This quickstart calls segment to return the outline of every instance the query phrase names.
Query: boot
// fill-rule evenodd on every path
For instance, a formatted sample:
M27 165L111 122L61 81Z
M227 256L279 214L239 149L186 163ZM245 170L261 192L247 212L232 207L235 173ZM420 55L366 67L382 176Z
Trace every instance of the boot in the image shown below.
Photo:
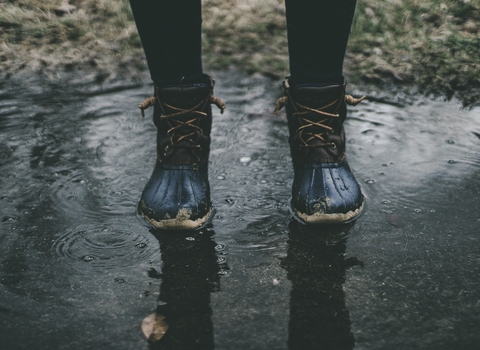
M294 170L294 178L292 190L291 206L294 216L303 223L310 224L321 224L344 223L355 220L363 209L364 199L361 190L348 165L345 150L345 137L343 123L346 117L346 103L354 105L360 102L363 98L357 99L345 94L345 84L324 85L300 84L291 89L287 80L284 83L285 96L278 101L276 111L286 105L286 110L290 135L289 140Z
M142 193L138 208L139 212L148 223L159 229L187 230L200 228L208 223L214 212L210 197L210 190L208 178L208 163L212 117L211 104L216 104L223 112L225 105L218 99L212 95L214 82L210 77L204 76L204 83L170 85L162 88L155 87L155 97L148 99L139 106L143 116L144 110L150 106L154 106L154 114L153 119L157 129L157 157L153 173Z

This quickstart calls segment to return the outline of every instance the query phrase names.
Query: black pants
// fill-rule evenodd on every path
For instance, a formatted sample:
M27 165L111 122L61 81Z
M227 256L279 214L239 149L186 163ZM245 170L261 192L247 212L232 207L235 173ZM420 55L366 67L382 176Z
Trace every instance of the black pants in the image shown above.
M291 80L300 83L335 83L341 81L344 56L357 0L286 0L286 10ZM183 80L194 81L203 74L201 55L201 0L130 0L132 9L145 52L152 79L158 86Z

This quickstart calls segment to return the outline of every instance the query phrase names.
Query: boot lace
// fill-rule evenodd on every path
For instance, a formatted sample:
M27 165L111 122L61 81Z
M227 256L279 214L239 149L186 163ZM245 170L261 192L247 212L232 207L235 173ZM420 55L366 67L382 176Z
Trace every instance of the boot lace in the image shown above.
M274 112L275 114L285 106L290 101L295 110L296 111L292 114L299 119L300 126L297 130L298 137L304 147L330 147L335 148L336 144L327 142L327 134L333 131L333 129L330 125L333 119L331 118L339 118L340 114L326 112L327 109L341 102L342 96L327 105L316 108L311 108L295 102L291 96L289 88L287 84L286 89L286 96L281 97L277 102ZM355 98L350 95L342 95L346 104L354 106L361 102L366 97ZM321 116L321 120L312 120L312 113L317 116ZM323 143L317 144L310 144L314 140L319 140ZM314 131L310 128L315 128L315 133ZM317 132L319 128L321 131Z
M218 98L210 94L209 96L193 107L186 109L176 107L168 104L162 101L157 97L152 97L148 98L138 106L140 109L142 117L145 116L145 110L154 105L158 102L161 110L160 119L167 120L169 128L167 131L167 135L171 138L172 146L177 145L182 141L188 141L188 145L183 142L182 147L199 147L198 145L194 145L195 142L194 137L203 133L202 128L198 125L201 117L206 117L208 114L203 111L207 104L215 104L220 110L222 115L226 107L224 103ZM176 118L187 114L191 114L195 116L186 121L182 121ZM166 109L174 112L167 114ZM185 132L185 130L192 130L189 132ZM182 129L182 133L177 133Z

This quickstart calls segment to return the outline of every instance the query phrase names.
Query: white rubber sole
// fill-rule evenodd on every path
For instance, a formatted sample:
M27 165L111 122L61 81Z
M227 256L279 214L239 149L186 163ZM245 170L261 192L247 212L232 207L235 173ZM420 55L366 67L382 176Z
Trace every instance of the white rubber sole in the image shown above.
M138 211L144 220L154 228L160 230L182 230L184 231L201 229L208 224L212 219L216 209L212 206L209 211L204 217L200 218L194 220L190 219L191 215L191 211L184 208L180 209L176 217L174 218L165 218L164 220L158 221L154 219L147 216L142 210L143 203L140 202Z
M360 207L354 211L350 211L346 213L335 213L329 214L322 212L317 212L310 215L302 213L295 209L291 208L292 213L295 219L305 224L310 225L318 225L341 224L346 224L358 219L364 208L365 200L363 199Z

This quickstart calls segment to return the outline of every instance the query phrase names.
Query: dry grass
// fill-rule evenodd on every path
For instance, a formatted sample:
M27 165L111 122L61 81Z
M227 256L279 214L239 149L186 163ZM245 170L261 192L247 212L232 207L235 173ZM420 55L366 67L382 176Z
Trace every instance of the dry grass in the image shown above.
M479 100L480 76L480 38L478 34L480 23L480 5L478 0L461 0L445 2L434 0L391 0L385 1L363 0L358 3L355 20L352 29L349 53L350 72L358 79L376 82L390 80L400 83L414 83L426 93L443 94L449 99L456 93L466 106Z
M89 71L97 73L97 76L108 76L112 78L118 75L127 76L145 69L140 42L129 6L128 1L105 0L87 1L75 0L68 3L55 0L12 0L14 1L0 3L0 43L3 47L0 53L0 61L2 72L6 78L26 72L37 72L53 79L62 78L64 72L79 71Z
M204 29L203 44L205 60L208 66L223 69L231 66L240 67L251 73L258 72L279 78L288 74L288 55L286 33L285 8L282 0L204 0Z
M347 74L351 81L381 84L391 82L402 85L416 85L426 93L440 94L449 97L455 95L463 100L465 105L472 105L479 99L480 77L479 61L480 53L480 0L453 0L446 2L435 0L359 0L347 56ZM98 81L138 75L146 69L141 46L127 0L0 0L0 65L3 78L22 76L36 72L53 79L63 79L67 74L91 72ZM288 58L283 0L204 0L204 61L208 69L223 69L234 67L251 73L257 72L276 77L288 75Z

